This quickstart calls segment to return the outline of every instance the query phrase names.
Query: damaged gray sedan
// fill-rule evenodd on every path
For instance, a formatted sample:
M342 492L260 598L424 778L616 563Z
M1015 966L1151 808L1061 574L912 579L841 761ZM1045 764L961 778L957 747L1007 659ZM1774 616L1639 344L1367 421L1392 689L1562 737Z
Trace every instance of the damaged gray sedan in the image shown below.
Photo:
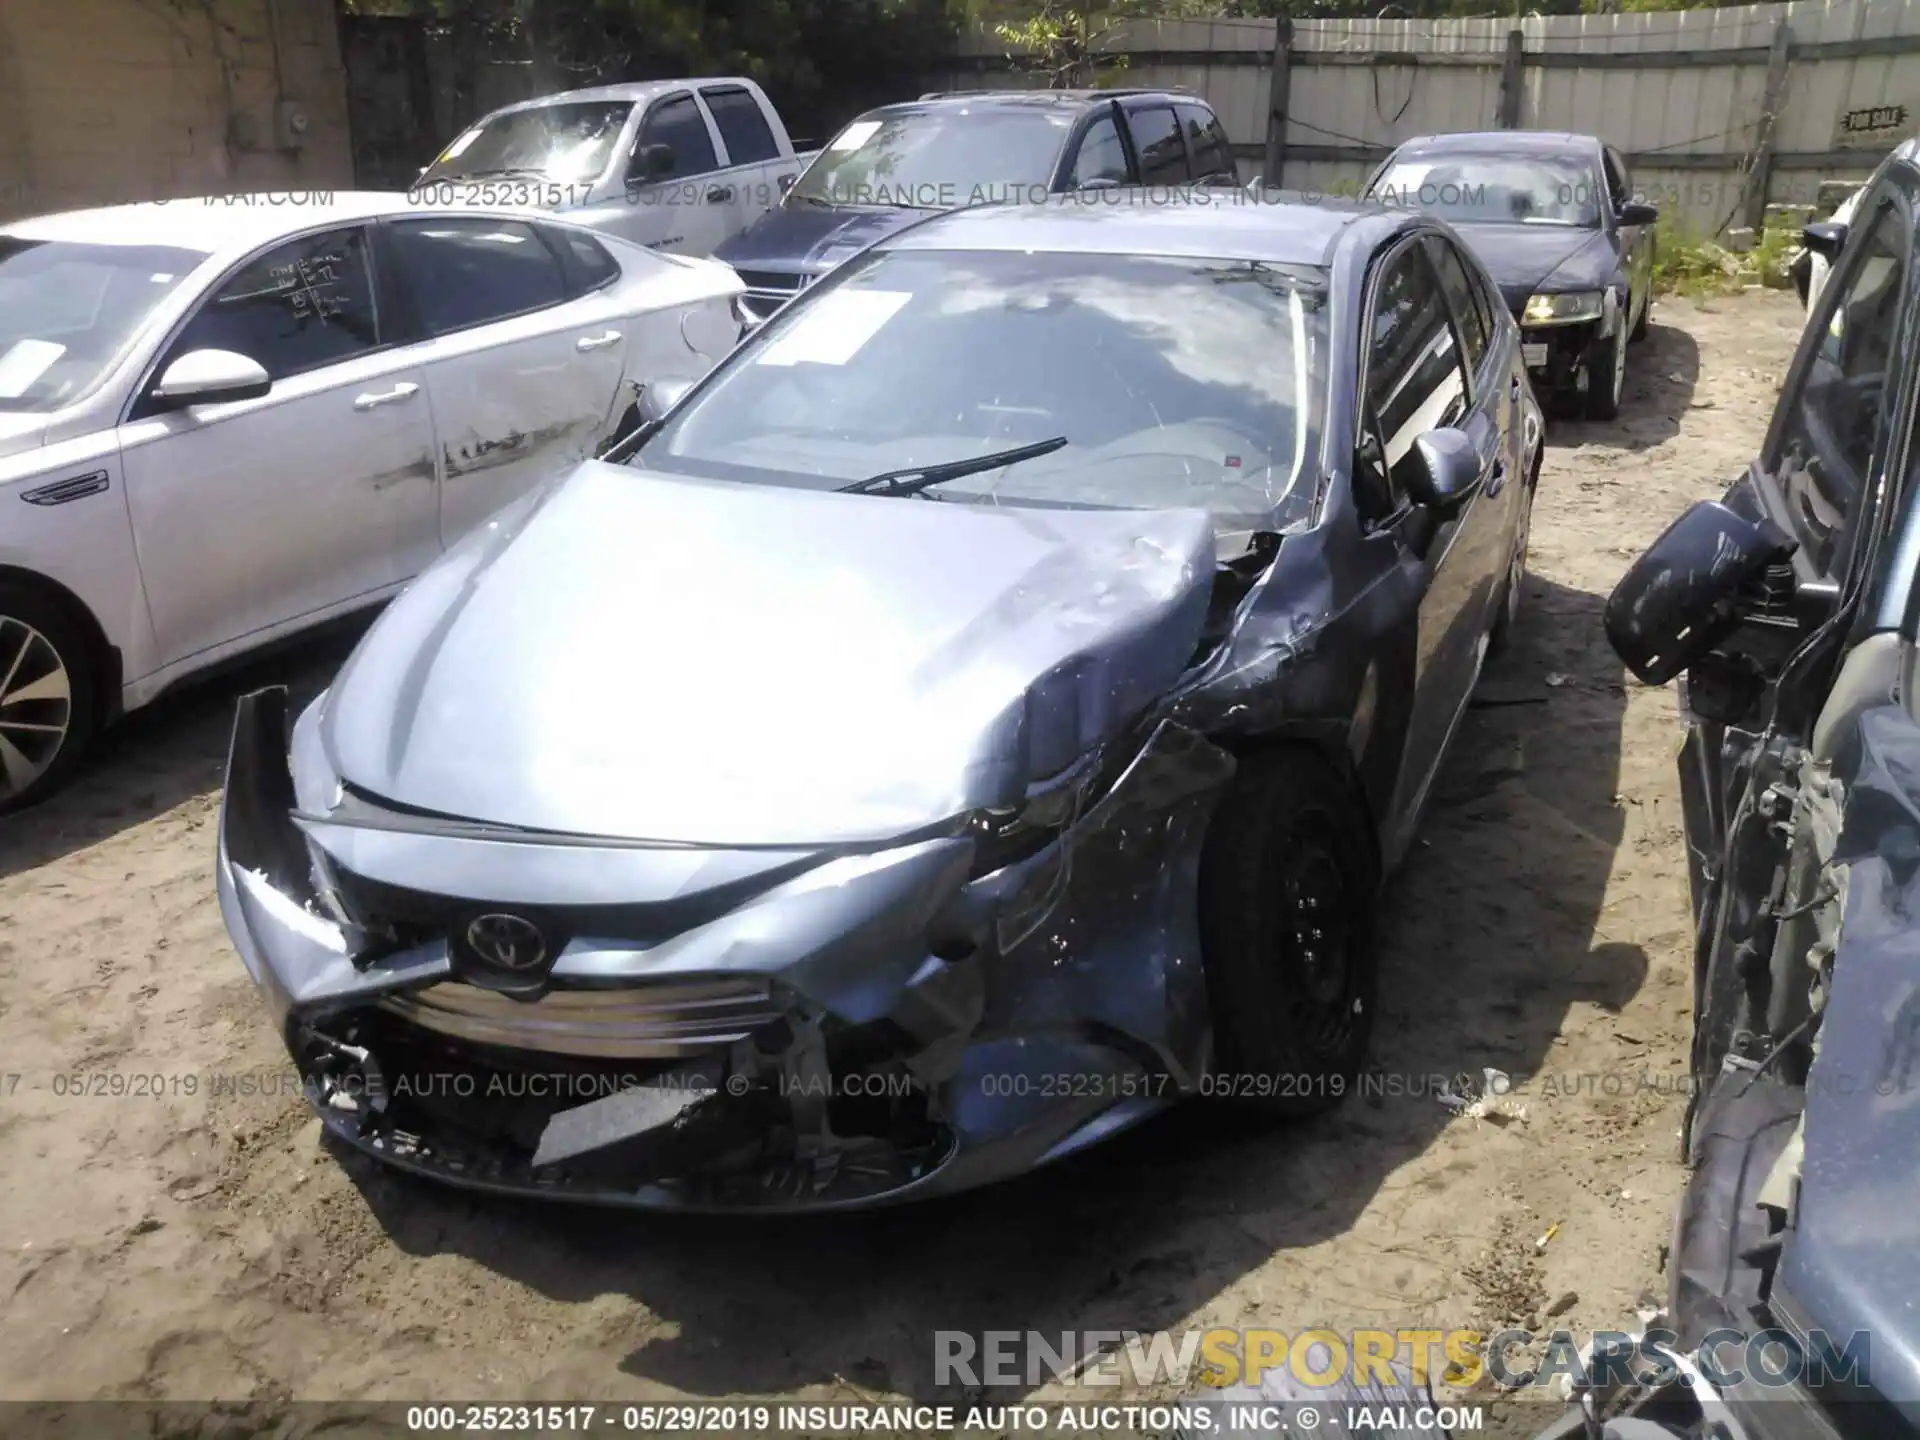
M1211 203L1144 207L1074 201L943 214L886 239L786 308L629 445L508 508L425 572L368 633L330 688L290 725L284 690L240 703L221 827L218 879L226 922L331 1133L386 1163L479 1189L693 1210L843 1208L956 1191L1054 1160L1194 1094L1234 1095L1300 1114L1337 1104L1365 1058L1376 987L1370 922L1489 649L1509 633L1519 603L1541 428L1513 325L1490 280L1439 222L1402 211Z

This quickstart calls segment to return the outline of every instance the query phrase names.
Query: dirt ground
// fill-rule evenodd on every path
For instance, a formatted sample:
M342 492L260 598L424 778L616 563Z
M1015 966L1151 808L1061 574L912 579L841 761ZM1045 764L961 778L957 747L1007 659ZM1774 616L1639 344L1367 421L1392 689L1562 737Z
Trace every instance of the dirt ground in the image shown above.
M1554 429L1534 523L1534 569L1516 649L1487 677L1390 904L1374 1093L1307 1127L1273 1128L1188 1109L1062 1168L946 1203L831 1222L690 1221L481 1201L334 1158L294 1094L279 1046L223 933L211 875L218 790L233 698L283 676L310 694L345 652L332 641L173 699L115 734L71 793L0 826L0 1392L12 1398L561 1400L792 1395L937 1399L933 1332L1543 1322L1582 1328L1630 1323L1644 1296L1664 1294L1688 1019L1688 943L1673 696L1629 685L1600 631L1604 597L1627 563L1691 499L1718 494L1758 446L1800 319L1790 295L1661 304L1648 343L1635 349L1622 421ZM1505 1070L1526 1119L1503 1125L1450 1115L1425 1077Z

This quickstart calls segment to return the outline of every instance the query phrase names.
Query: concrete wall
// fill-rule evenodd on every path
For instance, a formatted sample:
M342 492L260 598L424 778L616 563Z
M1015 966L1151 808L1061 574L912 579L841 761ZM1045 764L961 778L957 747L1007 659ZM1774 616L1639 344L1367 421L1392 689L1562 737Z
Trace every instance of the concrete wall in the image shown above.
M0 5L0 218L122 202L239 191L348 188L352 172L345 85L332 0L4 0ZM282 124L284 100L307 117L297 141Z

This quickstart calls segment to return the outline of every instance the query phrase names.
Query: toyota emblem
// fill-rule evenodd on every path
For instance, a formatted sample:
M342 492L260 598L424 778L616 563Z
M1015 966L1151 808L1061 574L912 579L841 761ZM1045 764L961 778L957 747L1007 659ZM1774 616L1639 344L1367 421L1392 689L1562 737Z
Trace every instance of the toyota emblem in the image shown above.
M538 927L521 916L504 913L488 913L475 918L468 926L465 933L466 944L477 958L502 970L524 972L539 968L548 958L547 940Z

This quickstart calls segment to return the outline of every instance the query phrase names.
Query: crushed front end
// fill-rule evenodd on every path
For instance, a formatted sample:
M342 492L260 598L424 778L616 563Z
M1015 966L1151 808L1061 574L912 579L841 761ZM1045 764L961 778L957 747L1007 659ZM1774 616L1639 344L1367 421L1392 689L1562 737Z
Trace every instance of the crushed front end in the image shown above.
M386 803L322 773L316 702L289 731L285 691L266 689L240 702L221 821L217 884L232 941L272 1010L311 1102L335 1138L384 1162L469 1187L634 1206L704 1210L847 1208L964 1189L1065 1155L1190 1093L1207 1061L1209 1029L1195 915L1200 836L1234 761L1198 735L1162 717L1097 748L1008 813L978 814L879 846L729 849L633 842L477 824Z
M1608 289L1509 297L1521 329L1523 362L1535 387L1542 392L1565 395L1585 391L1611 360L1611 343L1625 323L1624 307L1617 301L1615 289Z

